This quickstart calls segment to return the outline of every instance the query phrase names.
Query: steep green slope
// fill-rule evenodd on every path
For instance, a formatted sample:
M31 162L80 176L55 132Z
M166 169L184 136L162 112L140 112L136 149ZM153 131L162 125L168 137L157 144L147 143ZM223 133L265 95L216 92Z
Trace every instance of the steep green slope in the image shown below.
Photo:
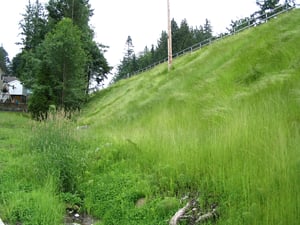
M168 72L165 64L137 76L119 82L95 95L84 110L77 123L90 126L81 133L91 150L91 161L90 170L82 189L87 190L85 203L88 211L102 218L105 224L158 224L159 219L164 224L164 220L174 213L178 206L168 208L163 215L152 215L155 199L167 197L180 197L188 193L199 193L204 208L217 201L220 216L216 224L296 224L300 221L300 147L300 16L300 10L293 11L270 21L266 24L251 29L217 42L210 46L176 59L172 71ZM123 202L136 200L141 196L149 200L142 210ZM126 209L120 209L120 201ZM108 203L112 209L106 209ZM121 200L112 201L108 198Z

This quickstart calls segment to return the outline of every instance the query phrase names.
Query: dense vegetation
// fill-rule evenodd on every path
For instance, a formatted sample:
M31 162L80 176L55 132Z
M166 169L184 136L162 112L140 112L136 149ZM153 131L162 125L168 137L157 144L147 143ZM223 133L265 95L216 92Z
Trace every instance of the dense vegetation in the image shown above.
M50 224L62 224L65 207L72 207L82 212L86 212L100 219L99 224L144 224L166 224L172 215L187 202L179 200L186 195L197 195L201 207L205 210L216 203L219 216L214 224L262 224L275 225L282 224L297 225L299 220L300 184L299 170L300 122L300 51L298 41L300 34L300 10L294 10L266 23L225 39L191 54L176 59L172 70L168 72L165 64L139 75L119 82L93 96L81 114L70 122L55 114L47 122L35 123L22 114L0 113L0 214L2 219L13 224L20 222L25 225ZM144 204L136 205L143 198Z
M46 119L50 105L69 113L81 108L88 98L88 94L92 82L99 83L104 80L111 69L108 64L104 56L105 46L99 44L94 41L94 32L89 23L89 19L94 14L88 0L49 0L45 7L37 0L33 3L29 2L20 24L22 37L20 44L23 50L12 59L12 74L19 77L26 87L30 89L32 93L28 108L32 115L36 119Z

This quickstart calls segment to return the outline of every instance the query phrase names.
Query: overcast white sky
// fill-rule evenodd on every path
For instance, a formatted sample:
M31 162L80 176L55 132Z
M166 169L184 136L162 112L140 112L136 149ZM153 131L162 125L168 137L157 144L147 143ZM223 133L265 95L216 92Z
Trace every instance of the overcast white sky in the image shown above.
M167 29L167 0L91 0L89 1L94 11L94 15L91 19L90 24L94 29L96 34L95 41L101 43L110 47L105 55L110 65L115 66L119 63L124 54L125 43L129 34L132 38L135 52L139 53L147 46L156 45L162 31ZM206 18L210 21L215 33L225 32L231 21L248 16L259 9L256 5L255 0L170 0L171 17L179 24L185 17L189 25L195 27L204 24ZM14 44L20 40L20 35L19 23L22 18L22 15L25 11L25 6L28 5L28 0L0 0L1 4L0 11L0 42L8 53L11 60L20 50L20 46ZM48 0L40 0L41 3L46 3ZM35 0L30 1L35 2Z

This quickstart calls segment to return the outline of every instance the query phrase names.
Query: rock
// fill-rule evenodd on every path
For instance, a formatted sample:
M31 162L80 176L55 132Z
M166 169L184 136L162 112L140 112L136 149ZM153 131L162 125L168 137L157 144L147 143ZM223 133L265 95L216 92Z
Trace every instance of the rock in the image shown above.
M77 126L77 130L88 129L89 126L88 125L85 125L81 126Z
M146 198L141 198L137 200L135 204L137 208L138 207L143 207L141 206L145 205L146 201Z

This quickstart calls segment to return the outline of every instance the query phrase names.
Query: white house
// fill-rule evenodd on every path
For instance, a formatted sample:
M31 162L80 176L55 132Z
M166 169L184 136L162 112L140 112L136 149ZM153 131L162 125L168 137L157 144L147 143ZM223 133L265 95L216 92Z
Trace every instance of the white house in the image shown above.
M27 102L28 90L23 85L20 80L19 81L16 77L4 76L6 77L2 77L2 81L3 85L4 86L8 87L8 93L7 93L10 97L8 98L12 101L10 102L19 103L25 103Z
M25 96L27 95L27 91L24 87L19 80L15 79L16 80L13 80L9 82L8 83L9 87L9 91L10 95L14 96L19 95Z

